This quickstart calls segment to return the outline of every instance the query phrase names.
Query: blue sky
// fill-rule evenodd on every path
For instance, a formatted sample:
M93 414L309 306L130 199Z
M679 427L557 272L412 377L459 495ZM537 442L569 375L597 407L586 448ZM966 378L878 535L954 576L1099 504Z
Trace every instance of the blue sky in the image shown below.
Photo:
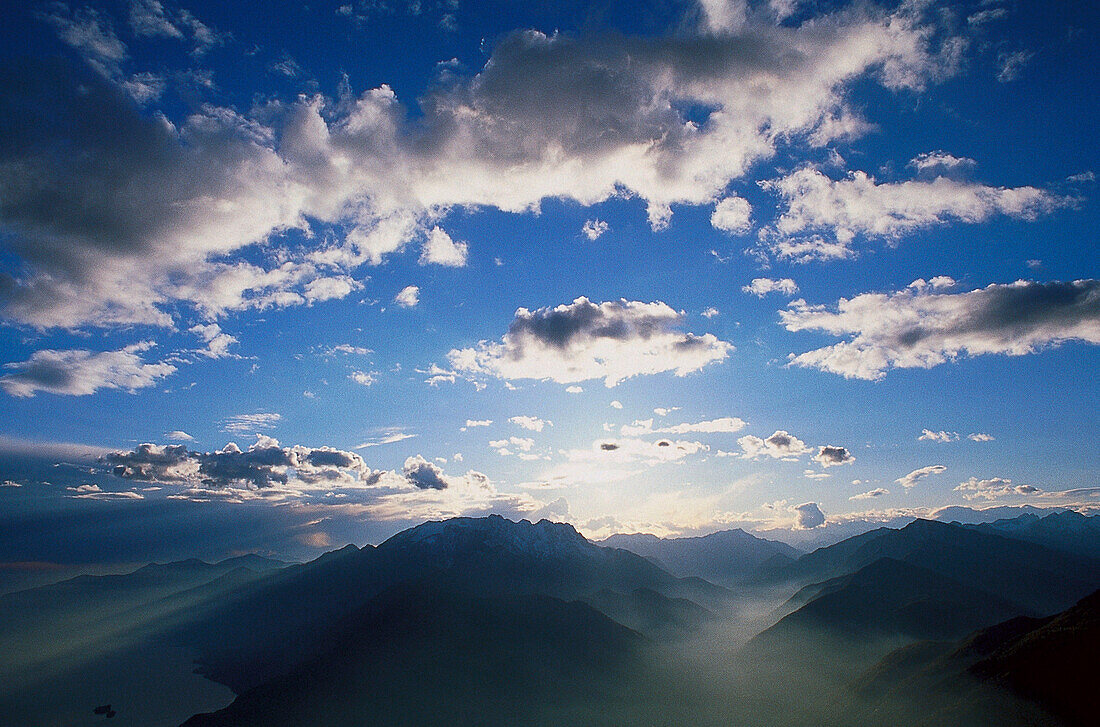
M953 507L1094 507L1098 490L1096 349L1100 336L1095 169L1097 8L1088 3L979 2L858 4L728 0L640 3L383 2L279 3L252 10L221 3L39 3L6 12L0 61L0 481L0 515L14 532L0 560L116 561L253 550L303 557L338 543L374 541L421 519L487 512L568 520L594 538L621 531L691 534L738 526L807 544Z

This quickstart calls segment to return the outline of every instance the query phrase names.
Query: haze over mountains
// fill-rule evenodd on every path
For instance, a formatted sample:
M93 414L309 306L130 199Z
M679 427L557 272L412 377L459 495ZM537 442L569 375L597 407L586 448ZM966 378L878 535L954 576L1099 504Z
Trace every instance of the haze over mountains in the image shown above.
M288 564L248 555L214 564L190 561L144 567L125 576L83 577L0 597L0 704L8 724L85 724L98 704L112 704L115 724L169 725L558 724L891 724L1082 724L1093 692L1078 685L1097 674L1086 647L1097 641L1096 597L1100 579L1098 519L1065 513L973 526L919 520L899 530L884 528L805 554L737 530L678 540L625 535L592 544L567 524L514 522L495 516L424 523L375 546L346 546L308 563ZM143 668L160 674L161 688L132 677ZM102 692L70 691L66 685L81 677Z

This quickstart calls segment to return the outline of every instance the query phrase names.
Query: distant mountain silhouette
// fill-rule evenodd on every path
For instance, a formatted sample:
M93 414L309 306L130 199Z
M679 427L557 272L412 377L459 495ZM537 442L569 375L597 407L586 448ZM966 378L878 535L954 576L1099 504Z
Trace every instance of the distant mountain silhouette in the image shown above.
M790 565L772 571L768 576L772 580L809 585L852 573L882 558L889 558L932 571L947 578L985 591L1007 602L1019 604L1029 615L1043 615L1060 611L1093 590L1100 582L1100 560L1065 552L991 532L981 531L957 524L925 520L917 520L899 530L881 528L809 553Z
M1064 511L1046 515L1042 517L1030 513L1014 518L976 525L970 527L981 532L994 533L1041 545L1068 553L1096 558L1100 558L1100 516L1088 517L1073 511Z
M789 545L756 537L740 529L733 529L699 537L659 538L651 534L616 534L600 542L604 546L624 549L653 560L674 575L700 577L725 586L743 582L763 566L769 569L781 568L797 559L802 553Z

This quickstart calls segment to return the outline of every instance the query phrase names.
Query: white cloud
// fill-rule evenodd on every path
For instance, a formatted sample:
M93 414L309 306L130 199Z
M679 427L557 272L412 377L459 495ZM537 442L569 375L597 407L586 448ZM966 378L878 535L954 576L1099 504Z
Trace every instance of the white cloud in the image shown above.
M541 432L545 426L553 426L552 422L535 417L522 415L509 417L509 422L527 430Z
M3 312L9 319L39 327L142 324L171 325L179 302L212 319L229 311L298 305L351 293L357 266L377 263L420 240L424 262L461 266L467 259L465 243L454 242L437 224L449 209L491 207L511 212L536 211L544 198L566 198L588 206L615 196L641 198L655 227L668 224L672 204L709 205L756 162L774 155L779 145L811 138L818 144L860 128L846 98L853 84L870 81L890 89L919 89L951 72L950 48L958 43L929 26L937 17L918 4L906 4L893 13L858 8L789 28L753 15L743 27L716 10L708 11L705 40L690 32L664 36L583 37L526 30L503 36L480 71L471 76L451 69L437 79L411 115L388 85L334 101L317 95L260 104L246 114L210 104L177 119L142 111L120 93L127 50L97 14L81 10L50 22L92 63L98 63L105 81L91 84L60 67L35 64L0 87L0 95L16 107L35 109L10 127L0 164L0 192L6 201L0 220L20 272L0 279ZM223 38L185 11L145 2L131 20L136 33L184 35L199 53ZM281 233L332 224L337 238L317 235L295 250L282 245ZM257 243L269 244L273 263L255 265L240 259L241 250ZM687 119L685 107L708 109L705 119ZM48 153L64 145L71 154Z
M970 440L977 442L983 442L994 441L995 438L993 436L986 433L970 433L967 438Z
M748 233L752 228L751 212L752 208L749 202L741 197L733 196L724 199L717 203L711 217L711 223L714 228L738 235Z
M228 350L231 345L238 343L238 339L224 332L218 324L212 323L205 325L196 325L187 330L202 339L206 344L206 348L199 352L203 355L214 359L232 357Z
M854 495L848 498L851 501L855 501L873 499L889 494L889 491L883 488L876 488L865 492Z
M223 430L230 433L243 434L255 433L259 431L273 428L283 419L279 413L269 412L261 412L252 414L241 414L230 417L223 423Z
M594 241L609 230L609 224L605 221L597 219L591 219L586 221L582 227L582 232L590 241Z
M565 388L565 392L572 394L579 394L584 392L583 388L579 386L575 385L571 385Z
M448 356L454 369L470 376L487 375L507 379L547 379L562 383L573 383L602 378L608 388L628 378L671 371L680 376L696 371L711 363L725 359L733 347L710 334L700 335L680 332L675 327L684 317L662 302L649 303L630 301L594 303L581 296L571 304L531 311L520 307L501 342L482 342L475 348L452 350Z
M506 456L512 453L506 448L511 447L524 452L529 452L534 446L534 440L530 438L524 438L512 436L506 439L496 440L492 440L488 443L490 447L498 450L500 454Z
M182 430L169 431L164 435L166 439L173 441L194 441L194 437Z
M368 387L377 382L378 373L355 370L347 377L352 381L357 384Z
M704 318L708 318L708 319L716 317L720 315L719 309L712 307L708 307L701 312L701 314Z
M1014 485L1010 479L995 477L988 479L980 479L972 477L965 482L959 484L954 490L963 493L964 499L969 500L981 499L992 500L1000 497L1011 496L1025 496L1042 493L1039 489L1030 485Z
M929 441L943 443L958 441L960 435L956 432L940 431L934 431L927 429L923 429L921 434L918 438L919 441Z
M1072 340L1100 345L1100 280L1040 283L1021 280L1010 284L995 284L969 292L950 294L932 292L925 287L912 287L891 294L868 293L839 301L834 312L798 299L779 315L789 331L820 330L835 336L851 337L846 341L791 357L791 365L817 368L850 378L881 379L891 368L929 368L961 357L988 354L1021 355Z
M116 351L95 352L83 349L63 350L46 349L34 352L28 361L3 364L3 368L14 372L0 376L0 385L8 395L19 397L32 397L39 391L56 394L81 396L93 394L102 389L121 389L133 393L139 389L153 386L161 379L175 372L177 367L165 362L145 363L140 355L156 344L147 341L131 345Z
M812 450L804 442L785 430L778 430L765 439L750 435L746 435L737 440L743 452L743 457L747 459L754 459L764 456L779 459L792 460Z
M1021 51L1003 52L998 55L997 60L999 68L997 75L997 80L1002 83L1007 83L1018 79L1027 65L1034 58L1034 53L1026 50Z
M418 286L410 285L402 289L394 298L394 302L400 306L408 308L415 307L419 301L419 294L420 290Z
M621 410L623 408L623 404L617 400L614 400L610 402L609 406L612 408Z
M979 223L997 214L1029 220L1075 202L1071 199L1029 186L1011 188L988 186L947 176L891 183L880 183L863 171L852 172L844 179L835 181L814 167L803 167L782 178L762 183L765 188L778 193L786 207L771 228L761 234L772 254L800 262L850 256L852 252L850 245L856 236L894 240L907 233L950 222ZM832 241L820 236L830 234Z
M915 470L897 479L896 482L907 489L914 487L923 479L931 475L936 475L943 474L948 469L943 465L929 465Z
M416 437L417 435L394 429L389 431L382 436L371 440L366 441L353 448L355 449L364 449L404 441Z
M466 428L486 427L490 426L493 422L493 420L486 419L484 420L475 420L467 419L465 425Z
M789 278L780 279L760 278L755 278L749 284L742 287L743 292L752 294L762 298L769 293L778 292L787 295L793 295L799 291L799 288L795 281Z
M653 410L654 414L661 417L667 417L671 412L677 411L681 409L681 407L658 407Z
M422 253L419 261L421 265L434 264L449 267L462 267L466 265L468 253L468 245L463 242L455 242L445 231L438 227L434 227L428 233L422 249Z
M636 436L650 434L671 434L706 433L730 433L742 430L747 425L742 419L735 417L723 417L714 419L655 428L653 427L654 419L637 420L631 425L624 425L620 432L625 436Z
M796 529L811 529L825 525L825 516L817 503L809 502L797 505L792 508L796 515L796 521L795 525Z

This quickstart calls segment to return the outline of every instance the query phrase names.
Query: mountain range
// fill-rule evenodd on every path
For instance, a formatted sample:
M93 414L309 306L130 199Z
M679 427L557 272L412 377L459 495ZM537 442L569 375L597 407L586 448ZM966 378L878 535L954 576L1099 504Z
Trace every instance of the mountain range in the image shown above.
M956 715L958 724L982 724L983 715L997 714L1001 724L1077 724L1078 714L1059 700L1076 674L1097 674L1087 657L1056 664L1071 631L1074 646L1094 644L1100 563L1095 554L1097 518L1057 513L974 525L919 520L899 529L881 528L806 554L737 530L692 539L621 535L593 544L566 523L509 521L497 516L423 523L374 546L346 546L306 563L287 563L249 556L211 564L193 561L147 566L126 575L81 577L0 597L0 713L23 723L74 723L82 707L112 704L114 724L169 725L575 724L858 724L853 715L902 714L900 725L922 718L905 685L924 696L928 714ZM169 704L153 703L122 677L154 661L177 680L179 698ZM65 695L65 683L102 671L103 695ZM936 687L958 673L980 686L962 693ZM1020 703L1026 718L1006 718Z

